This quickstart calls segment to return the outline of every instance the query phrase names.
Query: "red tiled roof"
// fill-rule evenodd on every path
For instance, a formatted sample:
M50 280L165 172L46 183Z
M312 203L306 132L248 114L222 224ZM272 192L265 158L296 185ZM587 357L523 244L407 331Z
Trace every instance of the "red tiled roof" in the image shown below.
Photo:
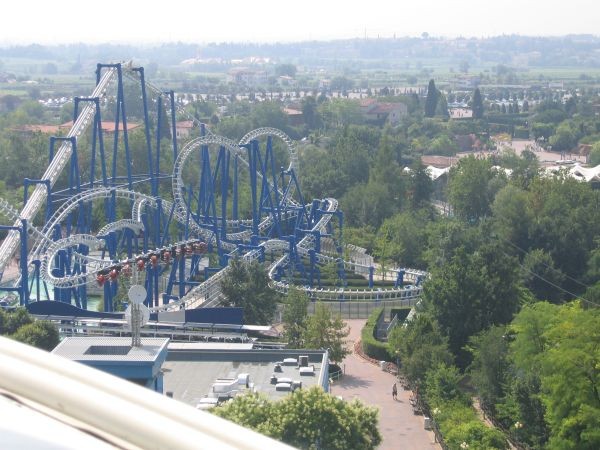
M426 166L433 166L439 168L443 168L450 167L459 160L455 157L442 156L432 155L422 155L421 160L422 164Z
M176 123L176 128L179 129L190 129L194 127L194 122L190 120L188 121L181 121Z
M298 116L303 114L302 111L290 108L283 108L283 111L286 115L291 116Z

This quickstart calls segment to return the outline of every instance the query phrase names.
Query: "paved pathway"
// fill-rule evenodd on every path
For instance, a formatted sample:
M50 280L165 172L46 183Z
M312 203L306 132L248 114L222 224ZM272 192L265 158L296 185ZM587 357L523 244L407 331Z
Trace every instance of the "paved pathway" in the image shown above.
M410 391L404 391L398 383L398 400L392 400L392 386L396 379L395 375L382 371L378 366L371 364L353 353L344 359L345 375L340 380L333 383L331 390L332 395L340 396L347 400L358 398L364 403L373 406L377 406L380 412L379 417L379 428L384 440L377 450L413 450L440 449L440 445L434 442L434 432L424 430L424 417L414 415L409 401ZM366 321L367 320L347 320L346 322L350 328L349 345L353 349L354 342L360 338L360 332Z

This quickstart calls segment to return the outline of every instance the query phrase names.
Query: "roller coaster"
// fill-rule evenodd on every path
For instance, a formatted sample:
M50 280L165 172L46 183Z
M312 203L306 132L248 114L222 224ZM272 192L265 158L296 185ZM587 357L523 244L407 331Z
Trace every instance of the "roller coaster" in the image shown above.
M147 293L146 305L154 312L219 306L224 299L219 284L229 270L231 257L265 264L272 287L284 294L293 286L307 293L311 299L326 301L375 301L419 298L425 272L407 268L377 271L372 258L361 248L343 244L343 215L333 197L305 202L297 179L300 172L298 151L293 140L281 130L261 127L246 134L238 143L210 132L206 125L190 115L179 104L173 91L164 91L145 80L144 69L128 63L97 64L95 89L89 97L74 97L73 125L65 137L50 137L48 168L40 179L24 179L24 207L20 212L0 198L0 213L13 223L0 227L8 233L0 248L0 273L16 256L19 260L19 277L0 289L18 294L20 304L49 299L69 303L86 310L89 292L102 292L105 312L111 312L128 282L144 283ZM191 136L180 135L177 118L193 123ZM327 270L334 274L335 282L322 283L321 275ZM353 287L347 280L350 275L364 280ZM141 122L133 132L132 118Z

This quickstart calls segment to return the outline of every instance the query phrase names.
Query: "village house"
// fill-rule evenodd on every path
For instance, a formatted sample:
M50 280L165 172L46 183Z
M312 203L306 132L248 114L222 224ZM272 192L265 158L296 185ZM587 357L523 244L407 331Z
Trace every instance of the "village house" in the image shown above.
M408 115L408 111L407 106L403 103L378 102L374 99L368 98L361 101L360 106L361 113L365 121L380 124L386 123L387 122L394 126L398 124L402 118Z

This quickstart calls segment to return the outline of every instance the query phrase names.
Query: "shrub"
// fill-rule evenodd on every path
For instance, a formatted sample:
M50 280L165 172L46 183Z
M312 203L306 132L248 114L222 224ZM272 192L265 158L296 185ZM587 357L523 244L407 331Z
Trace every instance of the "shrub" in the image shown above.
M391 361L393 360L388 351L387 344L379 341L375 338L378 320L385 310L381 307L373 310L361 332L361 343L363 352L370 357L378 360Z
M501 432L493 428L489 428L481 422L475 419L463 423L456 427L449 430L444 436L445 442L449 449L461 449L461 444L464 442L468 444L470 450L492 450L494 449L503 450L508 448L506 440Z
M23 325L12 335L10 337L16 340L41 349L49 351L53 350L59 342L59 333L57 327L52 322L46 321L35 321L35 322Z

